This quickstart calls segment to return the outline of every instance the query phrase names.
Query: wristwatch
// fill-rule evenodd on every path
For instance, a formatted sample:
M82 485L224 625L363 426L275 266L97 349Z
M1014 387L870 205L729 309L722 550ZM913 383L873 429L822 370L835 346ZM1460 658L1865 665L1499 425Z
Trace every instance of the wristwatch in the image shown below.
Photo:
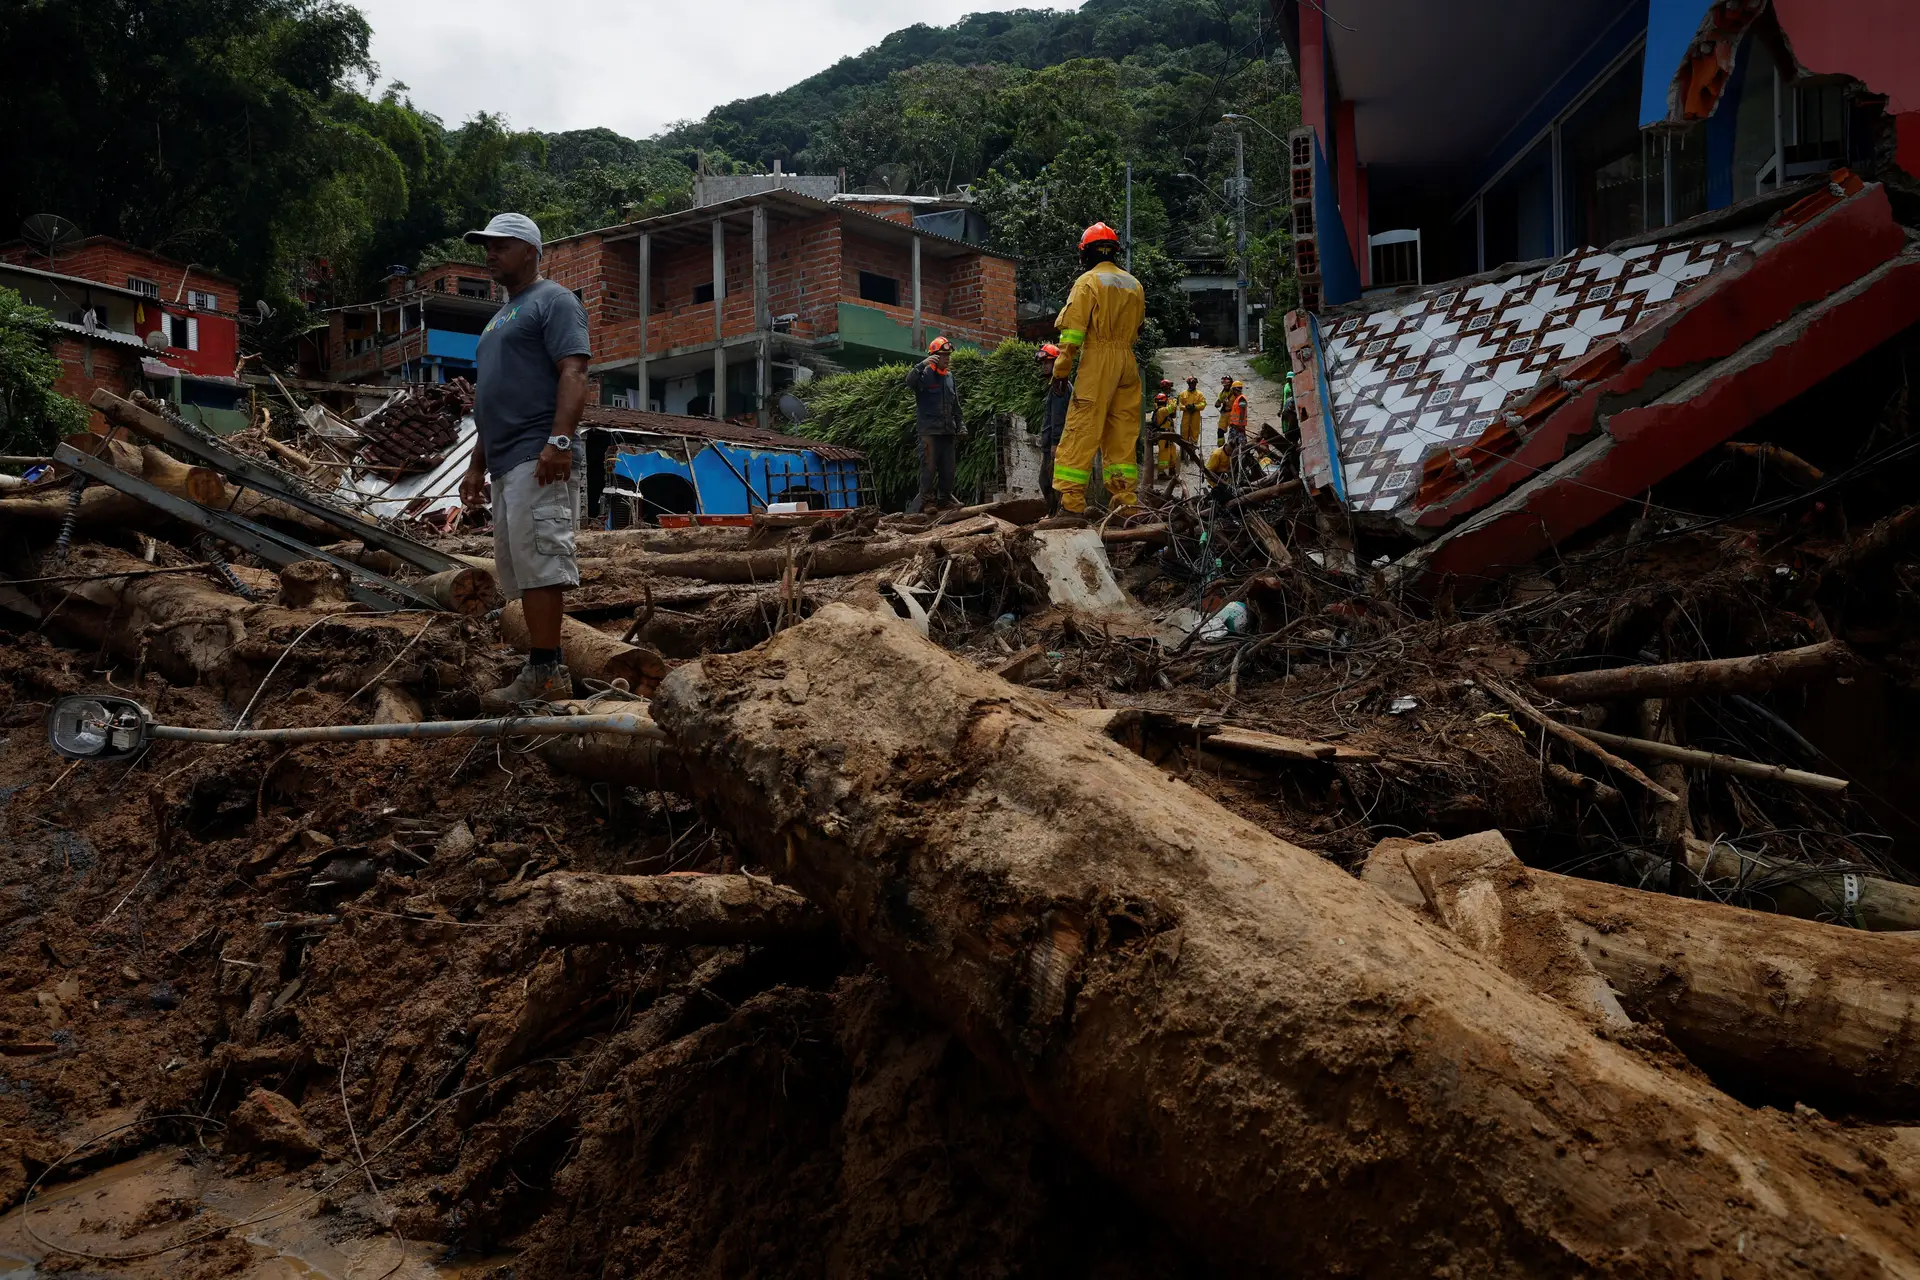
M562 451L570 451L573 443L571 436L562 434L549 437L546 444Z

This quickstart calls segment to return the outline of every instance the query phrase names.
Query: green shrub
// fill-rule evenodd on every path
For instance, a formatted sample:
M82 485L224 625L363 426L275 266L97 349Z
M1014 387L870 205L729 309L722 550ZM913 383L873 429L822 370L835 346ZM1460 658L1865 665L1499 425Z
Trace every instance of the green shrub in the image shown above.
M50 313L25 301L18 292L0 286L0 452L37 454L47 452L60 437L86 429L90 411L77 401L53 390L61 371L60 360L49 350L55 331Z
M791 428L796 435L865 451L880 505L891 510L901 507L918 489L919 461L915 424L915 395L903 384L910 365L902 363L817 379L801 392L809 407L809 421ZM1035 359L1036 345L1009 338L989 354L963 347L955 350L952 366L968 437L960 442L956 481L957 495L979 501L998 475L997 432L1002 415L1019 415L1033 432L1040 428L1045 382Z

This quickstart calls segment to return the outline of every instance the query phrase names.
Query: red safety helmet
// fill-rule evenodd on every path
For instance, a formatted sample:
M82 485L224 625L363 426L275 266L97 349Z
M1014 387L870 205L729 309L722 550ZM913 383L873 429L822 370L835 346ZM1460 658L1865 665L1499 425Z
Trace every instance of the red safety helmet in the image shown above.
M1041 345L1036 352L1036 361L1042 361L1059 358L1060 349L1056 344L1049 342Z
M1196 386L1198 381L1197 375L1190 375L1186 380L1190 387Z
M1163 404L1168 402L1169 398L1166 393L1160 393L1156 395L1156 403L1159 403Z
M1093 244L1103 242L1119 243L1120 238L1116 232L1104 222L1097 222L1086 228L1079 242L1079 248L1083 250Z
M952 352L954 345L946 336L936 336L928 345L928 354L938 354Z
M1160 388L1172 388L1174 384L1170 379L1162 378L1159 383Z

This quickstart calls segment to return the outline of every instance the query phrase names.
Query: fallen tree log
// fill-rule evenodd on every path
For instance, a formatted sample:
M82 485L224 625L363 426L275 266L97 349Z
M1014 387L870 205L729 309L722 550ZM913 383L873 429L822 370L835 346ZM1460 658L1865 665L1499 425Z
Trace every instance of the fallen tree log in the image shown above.
M1426 904L1451 931L1504 970L1541 992L1611 1028L1623 1029L1631 1024L1612 991L1580 949L1550 889L1543 888L1502 839L1491 841L1458 840L1431 844L1408 842L1399 852Z
M283 502L232 486L215 469L190 466L149 445L136 449L118 440L103 443L106 456L117 468L140 477L173 496L245 517L295 529L304 534L322 534L330 541L338 536L336 528ZM83 495L77 523L85 527L110 527L130 521L146 528L171 518L128 495L101 484L90 484ZM64 485L56 490L0 501L0 516L25 521L59 523L68 511L68 490ZM127 466L128 454L137 452L139 467Z
M544 738L534 750L552 769L590 781L632 786L648 791L665 791L688 795L691 789L681 757L671 745L654 737L606 733ZM589 707L584 701L562 706L585 715L624 712L648 716L650 706L644 701L622 702L603 698Z
M1853 659L1848 647L1839 641L1829 641L1794 649L1745 657L1619 668L1532 678L1534 688L1565 703L1586 703L1618 698L1648 699L1759 692L1806 682L1844 667Z
M555 872L536 880L527 902L540 919L535 927L542 941L557 945L603 942L623 944L716 945L763 944L817 940L830 934L827 918L805 896L767 880L743 875L686 875L632 876Z
M1765 781L1781 782L1804 789L1830 793L1844 792L1849 785L1847 780L1680 746L1674 744L1586 729L1579 731L1595 742L1655 759L1668 761L1703 770Z
M1529 876L1553 897L1572 926L1577 943L1632 1016L1657 1023L1690 1058L1722 1076L1736 1075L1777 1102L1784 1098L1902 1117L1920 1115L1920 976L1920 934L1872 934L1531 869ZM1410 840L1390 839L1378 845L1363 867L1363 878L1409 908L1424 909L1424 896L1403 860ZM1444 844L1508 847L1499 832L1486 832Z
M1842 1134L1751 1111L1704 1083L1594 1036L1583 1023L1321 859L1238 818L1037 698L951 657L898 622L836 604L749 652L678 668L654 697L653 714L684 753L703 808L747 850L779 868L931 1015L953 1028L985 1063L1017 1080L1041 1116L1106 1174L1237 1273L1526 1276L1617 1270L1643 1276L1781 1272L1816 1250L1824 1273L1906 1274L1920 1233L1893 1180Z
M562 618L561 642L564 660L575 678L606 681L625 680L630 692L639 695L649 694L667 672L665 662L657 652L644 646L629 645L572 618ZM516 599L505 606L500 617L500 633L507 643L524 650L530 646L522 602Z
M1774 913L1878 932L1920 931L1920 888L1881 877L1744 852L1732 846L1688 836L1686 858L1693 877L1711 894L1732 898L1736 904Z

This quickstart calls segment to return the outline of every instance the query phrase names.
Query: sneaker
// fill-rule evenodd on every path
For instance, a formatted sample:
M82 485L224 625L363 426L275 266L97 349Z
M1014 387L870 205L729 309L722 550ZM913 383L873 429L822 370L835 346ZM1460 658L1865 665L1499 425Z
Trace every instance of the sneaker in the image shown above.
M529 702L544 703L572 699L573 689L570 671L564 663L540 666L526 663L511 684L487 692L482 697L482 705L491 712L502 713L512 711Z

